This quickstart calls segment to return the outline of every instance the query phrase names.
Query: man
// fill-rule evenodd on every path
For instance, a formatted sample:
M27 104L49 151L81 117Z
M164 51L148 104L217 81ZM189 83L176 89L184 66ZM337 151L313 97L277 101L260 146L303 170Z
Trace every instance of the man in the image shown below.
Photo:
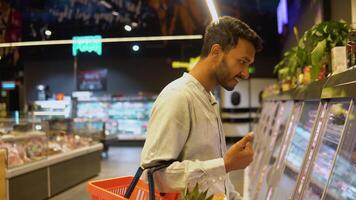
M163 161L174 161L166 168L154 173L154 179L159 191L164 192L182 191L187 187L191 187L198 183L201 191L208 190L209 194L219 194L224 193L227 199L241 199L240 195L236 192L227 174L231 171L245 168L252 162L253 156L252 141L254 133L249 133L243 139L236 143L227 151L217 102L211 92L215 86L220 85L231 92L240 80L248 78L248 66L254 62L255 52L261 50L262 39L247 25L238 19L230 17L221 17L217 23L210 24L206 30L200 60L190 72L185 74L180 78L172 82L164 88L158 97L154 105L148 127L148 133L141 157L141 166L146 167L157 165Z

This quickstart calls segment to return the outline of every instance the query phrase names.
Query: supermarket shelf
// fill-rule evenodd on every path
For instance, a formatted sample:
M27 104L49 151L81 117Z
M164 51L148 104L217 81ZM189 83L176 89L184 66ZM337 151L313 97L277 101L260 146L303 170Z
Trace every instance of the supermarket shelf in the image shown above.
M38 116L65 116L67 113L63 111L57 111L59 112L51 111L37 111L33 112L33 115Z
M310 180L312 184L316 185L319 189L324 190L324 186L321 185L323 184L319 183L321 182L317 180L314 178L312 176ZM331 196L333 199L338 199L338 197L333 193L328 190L327 195Z
M35 133L32 133L20 135L12 136L14 135L10 135L3 137L5 136L1 136L0 139L4 142L9 142L21 140L34 138L35 137L44 137L47 135L44 133L39 132Z
M356 68L351 69L338 74L331 76L327 82L322 91L322 95L321 98L323 99L336 98L340 98L355 97L356 91L356 83L355 79L356 73Z
M6 172L6 177L7 179L23 174L39 169L45 167L64 161L87 154L97 151L103 150L103 146L100 142L99 144L92 145L87 147L80 148L69 152L63 153L57 155L49 156L48 158L31 163L18 167L12 169L8 169Z
M298 168L293 165L293 164L288 161L286 161L286 167L287 167L294 172L299 174L299 172Z

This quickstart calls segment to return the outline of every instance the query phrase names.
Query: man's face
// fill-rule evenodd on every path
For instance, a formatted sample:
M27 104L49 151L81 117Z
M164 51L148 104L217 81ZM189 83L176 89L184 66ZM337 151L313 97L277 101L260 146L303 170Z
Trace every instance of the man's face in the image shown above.
M215 73L216 78L219 84L228 91L232 91L239 81L239 79L247 79L249 76L248 68L250 64L254 62L255 53L255 49L252 43L245 39L240 38L237 45L229 51L227 53L223 53L223 57L217 66Z

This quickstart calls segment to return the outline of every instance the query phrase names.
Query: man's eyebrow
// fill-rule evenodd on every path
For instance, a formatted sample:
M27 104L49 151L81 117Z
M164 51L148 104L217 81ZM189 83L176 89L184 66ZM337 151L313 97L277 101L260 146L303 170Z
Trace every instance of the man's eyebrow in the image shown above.
M249 58L244 56L245 57L241 57L240 59L244 59L246 61L250 63L252 62Z

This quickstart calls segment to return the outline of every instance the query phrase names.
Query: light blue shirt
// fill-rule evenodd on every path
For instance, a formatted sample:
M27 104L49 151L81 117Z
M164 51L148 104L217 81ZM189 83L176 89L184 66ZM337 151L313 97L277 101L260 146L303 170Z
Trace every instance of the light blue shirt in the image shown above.
M219 113L218 105L214 97L211 93L207 92L200 82L188 73L184 73L182 77L172 82L163 89L154 104L148 126L148 131L146 141L141 156L141 166L145 166L154 164L163 160L177 160L168 167L155 173L154 180L159 191L164 192L181 191L188 187L194 187L197 182L202 192L208 189L208 194L212 194L225 193L227 199L242 199L233 186L225 169L223 157L226 151L226 147L225 138Z

